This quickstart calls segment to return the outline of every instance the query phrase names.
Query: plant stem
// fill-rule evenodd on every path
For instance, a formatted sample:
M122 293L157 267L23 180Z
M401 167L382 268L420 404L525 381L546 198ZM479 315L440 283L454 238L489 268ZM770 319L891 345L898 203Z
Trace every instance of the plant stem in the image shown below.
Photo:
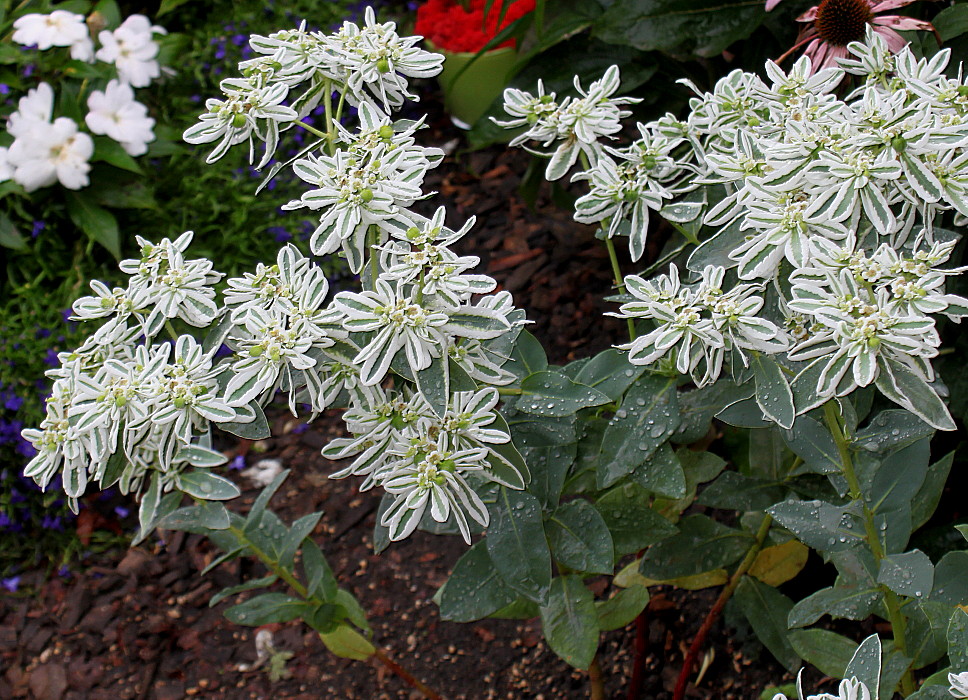
M374 656L388 668L392 672L397 675L409 685L419 691L427 698L431 700L442 700L441 696L432 689L411 674L396 662L388 656L386 652L375 646Z
M645 671L645 664L648 641L648 621L647 616L648 606L635 618L635 632L633 662L632 671L628 689L627 700L638 700L641 694ZM645 550L643 550L637 555L640 559Z
M521 395L522 391L520 387L497 387L498 393L503 396L508 396Z
M606 237L605 242L610 259L613 273L618 291L622 294L627 294L627 290L624 282L624 278L620 269L616 251L612 238ZM630 340L634 340L636 337L634 322L632 318L626 318Z
M874 520L874 515L865 499L852 461L849 440L836 400L832 399L824 405L824 417L838 450L842 465L842 472L848 484L850 500L861 503L867 542L878 565L886 557ZM884 595L896 647L903 655L907 656L906 623L898 595L882 583L878 587ZM909 665L901 679L901 690L903 695L907 696L915 691L913 673Z
M367 232L368 246L370 257L371 278L372 288L376 289L375 283L379 275L379 270L377 256L379 252L375 250L375 246L379 243L379 234L377 226L371 224Z
M337 105L335 115L334 117L335 121L339 122L341 118L343 109L345 102L345 96L347 91L347 87L344 82L339 90L340 92L340 97Z
M318 137L325 140L328 140L328 136L327 134L304 122L298 120L293 122L291 122Z
M244 531L231 525L229 530L239 542L249 548L259 560L274 574L284 581L297 595L306 600L316 602L323 602L310 595L308 589L296 579L292 572L282 566L247 537ZM385 651L373 644L374 651L373 655L391 671L430 700L442 700L440 695L423 683L390 657Z
M772 516L766 514L756 535L755 541L719 596L703 622L692 643L687 654L674 691L673 700L683 700L690 675L710 629L717 620L745 574L753 564L764 543L772 524Z
M328 155L333 155L333 148L335 140L335 129L333 123L332 88L332 80L326 77L323 88L325 95L324 102L326 125L326 134L327 142L326 151Z
M606 700L606 697L601 667L597 653L591 663L588 669L590 688L590 694L591 700Z

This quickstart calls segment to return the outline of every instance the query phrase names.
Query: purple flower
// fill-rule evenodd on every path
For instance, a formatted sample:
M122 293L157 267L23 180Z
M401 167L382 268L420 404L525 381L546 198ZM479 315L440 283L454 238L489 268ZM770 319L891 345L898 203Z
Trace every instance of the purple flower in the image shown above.
M0 95L8 95L11 91L9 86L7 84L1 83L0 84Z
M48 349L45 354L44 362L50 366L56 366L60 363L57 356L57 352L52 349Z
M6 528L12 525L13 522L8 515L4 512L0 510L0 528Z
M0 585L8 591L12 593L16 592L18 589L20 581L20 576L14 576L9 578L0 579Z
M18 411L23 404L23 398L19 396L11 394L5 401L4 406L7 410L14 411Z
M243 34L235 34L231 39L232 43L237 46L243 46L247 42L248 36Z
M296 434L301 434L307 431L310 426L306 423L300 423L293 428L292 432Z
M273 234L275 241L280 243L288 241L292 239L292 235L287 231L285 227L279 226L272 226L267 229L269 233ZM273 179L270 183L270 189L275 181Z
M44 529L49 529L57 531L63 530L63 526L60 517L55 516L45 515L40 526Z
M60 566L57 572L61 578L70 578L72 574L67 565Z
M24 68L22 72L22 76L26 78L26 77L30 77L33 73L35 69L35 64L27 64Z
M42 220L34 220L33 222L31 234L32 238L36 238L46 227L46 223Z
M127 518L130 512L129 509L122 506L116 506L114 509L115 514L120 518Z
M230 469L237 470L241 470L245 468L246 464L246 460L244 455L238 455L229 462Z

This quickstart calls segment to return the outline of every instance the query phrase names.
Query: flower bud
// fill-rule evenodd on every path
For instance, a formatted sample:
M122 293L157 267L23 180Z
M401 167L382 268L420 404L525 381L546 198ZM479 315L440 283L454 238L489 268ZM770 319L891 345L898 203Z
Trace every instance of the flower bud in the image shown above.
M364 203L368 203L372 200L374 195L371 189L365 187L360 193L360 198Z

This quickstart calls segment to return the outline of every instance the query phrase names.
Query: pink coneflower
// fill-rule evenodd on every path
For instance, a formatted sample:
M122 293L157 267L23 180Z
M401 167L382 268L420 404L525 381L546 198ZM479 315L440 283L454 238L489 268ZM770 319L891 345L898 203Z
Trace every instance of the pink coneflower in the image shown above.
M871 26L875 32L884 38L891 52L897 52L908 43L897 31L922 29L937 33L930 22L899 15L880 15L879 13L900 8L910 4L916 0L822 0L819 4L798 17L796 21L809 24L801 30L795 45L778 60L782 60L792 52L806 45L804 53L811 58L813 70L837 65L836 60L847 56L847 45L853 41L864 41L867 25ZM780 0L772 0L767 3L771 10Z

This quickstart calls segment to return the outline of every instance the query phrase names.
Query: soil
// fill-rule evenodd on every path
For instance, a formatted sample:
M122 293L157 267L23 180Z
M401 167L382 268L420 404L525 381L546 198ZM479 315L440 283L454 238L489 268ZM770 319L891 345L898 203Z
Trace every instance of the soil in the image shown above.
M65 579L28 571L21 578L21 593L0 599L0 698L35 698L39 700L174 700L184 698L409 698L419 696L381 665L341 660L328 653L317 636L300 622L272 626L275 647L294 653L285 667L290 677L272 683L265 668L242 670L255 661L254 630L230 624L221 612L246 594L208 608L208 599L221 588L264 575L261 565L235 561L202 578L197 574L217 554L200 536L168 532L165 541L105 555ZM315 533L341 584L359 598L372 624L375 640L388 654L447 698L587 698L588 676L569 667L544 645L538 621L490 620L465 625L442 621L431 598L466 547L460 539L419 533L376 556L370 543L379 494L357 492L354 480L333 481L326 477L339 467L319 456L319 448L342 430L338 414L331 411L300 433L293 418L276 413L273 438L252 446L293 471L271 506L287 521L321 508L325 514ZM529 328L542 341L552 361L561 363L596 352L621 339L622 324L602 313L615 307L602 299L613 291L607 255L590 228L573 222L566 211L553 206L546 187L531 210L517 191L531 156L499 147L450 157L428 180L427 186L440 192L426 207L448 205L452 223L476 213L479 223L465 241L461 253L481 256L482 266L538 322ZM640 698L669 699L689 642L715 598L716 591L687 592L657 587L647 611L645 678ZM698 688L690 688L689 697L725 700L758 698L766 686L790 681L790 676L754 643L733 638L720 621L710 634L711 661ZM634 624L603 636L600 654L607 698L626 698L636 632ZM451 148L461 137L441 115L433 121L432 139ZM246 511L258 491L235 473L246 493L231 506ZM595 593L608 596L608 581L600 579Z

